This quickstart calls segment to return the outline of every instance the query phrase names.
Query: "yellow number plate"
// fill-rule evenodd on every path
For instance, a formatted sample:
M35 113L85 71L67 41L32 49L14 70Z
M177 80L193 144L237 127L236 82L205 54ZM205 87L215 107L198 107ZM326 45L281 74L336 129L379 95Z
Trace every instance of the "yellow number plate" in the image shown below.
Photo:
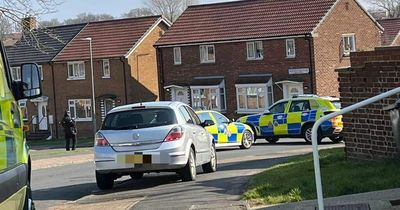
M135 154L131 154L133 155L119 155L118 158L118 163L133 164L150 164L151 162L151 155Z

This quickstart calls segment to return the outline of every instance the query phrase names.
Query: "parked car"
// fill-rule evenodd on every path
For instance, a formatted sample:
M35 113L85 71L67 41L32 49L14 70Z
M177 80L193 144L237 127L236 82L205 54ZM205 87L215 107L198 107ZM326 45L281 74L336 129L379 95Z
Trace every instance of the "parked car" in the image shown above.
M205 127L212 135L216 143L216 148L230 146L240 146L241 149L250 149L254 141L254 134L250 126L239 122L232 122L226 117L220 113L215 111L199 111L195 113L200 117L201 122L206 122L206 120L213 121L214 125Z
M307 142L311 143L311 131L315 122L323 116L332 112L338 110L331 101L328 99L316 96L298 96L293 98L281 100L272 105L269 109L262 113L243 117L238 119L238 121L250 125L258 138L265 138L268 142L273 143L277 142L281 138L285 137L298 138L304 138ZM324 137L328 137L335 143L342 141L341 133L343 129L342 115L326 121L319 127L318 140L320 143Z
M101 128L96 135L94 148L96 171L96 180L97 184L100 189L109 189L113 187L114 180L125 175L130 175L133 179L138 179L142 177L144 173L171 171L180 174L183 181L191 181L196 179L196 167L201 165L205 173L217 171L217 159L216 155L215 144L212 137L204 127L213 125L213 121L208 121L201 123L199 118L193 110L188 106L179 102L149 102L122 106L113 109L108 113L103 123Z

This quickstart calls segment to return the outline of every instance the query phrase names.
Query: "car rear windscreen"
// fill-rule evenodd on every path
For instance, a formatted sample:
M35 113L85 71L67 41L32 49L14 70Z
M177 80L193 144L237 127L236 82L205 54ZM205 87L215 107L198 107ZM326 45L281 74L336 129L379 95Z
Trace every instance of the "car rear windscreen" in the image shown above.
M176 118L173 110L166 108L153 108L151 109L137 109L129 111L117 112L108 114L105 119L102 126L101 130L125 130L154 127L169 125L176 123Z

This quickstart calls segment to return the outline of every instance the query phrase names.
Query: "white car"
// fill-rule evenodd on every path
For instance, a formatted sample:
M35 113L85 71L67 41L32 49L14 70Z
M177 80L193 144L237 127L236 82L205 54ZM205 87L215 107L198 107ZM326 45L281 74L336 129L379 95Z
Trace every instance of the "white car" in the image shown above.
M215 146L212 136L207 131L204 127L212 125L214 123L209 121L201 123L195 112L188 106L179 102L149 102L137 104L127 105L115 108L108 113L101 128L96 135L95 140L94 151L96 170L96 180L97 184L100 189L111 189L115 179L125 175L130 175L133 179L138 179L142 177L144 173L169 171L176 172L181 175L182 181L188 181L195 180L196 176L196 166L202 166L204 172L215 172L217 168L217 162Z

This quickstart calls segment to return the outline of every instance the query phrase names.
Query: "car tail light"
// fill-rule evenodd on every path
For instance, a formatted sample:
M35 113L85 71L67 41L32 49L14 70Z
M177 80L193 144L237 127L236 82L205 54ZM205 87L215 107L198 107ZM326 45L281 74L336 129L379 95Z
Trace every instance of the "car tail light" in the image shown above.
M182 138L183 134L184 134L183 129L183 128L179 126L177 127L176 127L172 129L171 130L165 138L164 140L165 142L169 142L179 140Z
M99 146L102 147L106 146L110 146L110 145L106 139L101 133L97 133L95 137L95 146Z

